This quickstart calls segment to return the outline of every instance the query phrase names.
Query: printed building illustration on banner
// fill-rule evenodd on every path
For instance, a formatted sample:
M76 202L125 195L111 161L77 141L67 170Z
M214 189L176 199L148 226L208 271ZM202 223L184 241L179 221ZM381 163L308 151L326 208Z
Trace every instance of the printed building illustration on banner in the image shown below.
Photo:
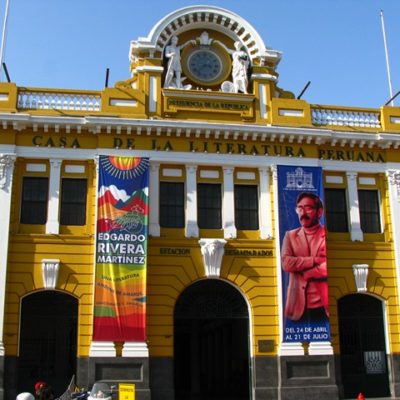
M97 247L95 293L94 334L94 340L103 341L141 341L145 340L146 300L147 237L148 227L148 159L123 157L100 156L99 169L97 234Z
M283 342L299 342L326 341L330 340L326 247L326 239L324 221L323 191L322 180L322 168L308 167L278 166L279 208L279 220L282 276L283 308L284 312L283 321Z

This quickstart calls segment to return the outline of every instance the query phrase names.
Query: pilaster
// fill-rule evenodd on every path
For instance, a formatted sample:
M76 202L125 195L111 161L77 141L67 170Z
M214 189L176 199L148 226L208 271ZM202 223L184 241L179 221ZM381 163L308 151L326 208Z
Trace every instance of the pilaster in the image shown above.
M149 212L149 232L150 236L159 237L160 235L159 212L159 175L160 163L150 162L150 171L149 194L149 199L150 203Z
M50 168L49 191L48 208L46 228L46 234L59 234L59 219L60 197L60 184L61 168L62 160L58 159L50 159Z
M347 180L348 192L349 200L350 228L351 241L363 241L363 233L361 229L361 224L360 220L358 196L357 179L357 172L346 172Z
M260 208L260 235L261 239L272 239L272 215L271 204L272 202L270 188L270 176L267 167L263 167L259 168L259 172L260 178L259 182L260 192Z
M197 222L197 166L193 165L187 165L186 168L186 216L185 237L199 237L199 230Z
M14 154L0 154L0 203L2 209L0 215L0 285L0 357L4 357L5 351L3 341L4 317L4 310L6 286L6 280L8 257L9 236L10 226L11 202L14 163L16 158Z
M234 195L234 183L233 176L234 168L225 166L223 168L224 185L223 208L223 212L222 214L223 220L224 238L229 239L236 238L237 232L235 225L235 218Z

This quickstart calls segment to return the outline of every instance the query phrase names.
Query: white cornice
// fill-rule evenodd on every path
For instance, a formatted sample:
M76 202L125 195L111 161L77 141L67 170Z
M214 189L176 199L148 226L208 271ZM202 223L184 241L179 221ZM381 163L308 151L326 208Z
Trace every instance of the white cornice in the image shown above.
M62 132L68 134L75 132L80 133L85 129L93 134L110 133L125 133L135 135L151 135L155 133L159 136L163 134L198 138L200 137L235 140L269 141L275 143L312 144L322 145L359 147L367 149L377 146L383 149L396 149L400 147L400 134L382 132L371 132L339 131L314 127L294 127L253 124L211 123L203 121L172 120L152 118L146 119L120 118L116 116L91 116L79 117L43 116L18 113L0 113L0 135L1 128L6 129L11 128L17 131L21 131L28 127L32 127L35 132L42 128L46 134L53 130L58 133ZM254 100L250 96L249 101ZM221 99L220 95L215 97Z

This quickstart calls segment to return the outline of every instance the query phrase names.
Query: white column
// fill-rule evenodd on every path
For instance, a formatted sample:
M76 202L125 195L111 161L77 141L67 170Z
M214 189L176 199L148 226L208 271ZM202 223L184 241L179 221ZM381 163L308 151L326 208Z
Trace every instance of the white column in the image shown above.
M60 196L60 186L61 166L62 160L56 159L50 159L50 170L49 189L48 210L47 214L46 233L49 234L59 234L59 218Z
M395 259L397 282L398 293L400 293L400 223L399 225L400 217L400 170L391 170L387 172L389 195L389 202L390 204L392 229Z
M260 115L262 119L267 119L268 114L267 113L267 99L266 86L264 83L260 83L258 84L259 92L259 99Z
M149 193L149 200L150 204L149 211L149 233L151 236L158 237L160 236L159 211L159 174L160 164L151 162L150 165Z
M346 174L347 178L348 196L350 214L350 233L352 241L363 241L363 233L361 229L360 215L359 210L358 192L357 183L357 172L347 172Z
M236 238L237 232L235 225L235 219L234 196L234 181L233 177L234 167L223 167L224 184L223 185L224 189L223 198L223 208L222 212L223 220L224 238L228 239L232 238Z
M8 257L9 234L10 228L11 199L12 187L13 173L15 157L13 154L0 154L0 202L1 206L0 219L0 288L0 356L4 356L5 354L3 339L5 299L6 280Z
M265 167L262 168L259 168L259 172L260 178L259 182L260 194L259 206L260 214L260 233L261 239L272 239L272 213L271 204L270 179L269 170Z
M191 165L187 165L186 168L186 216L185 237L199 237L199 230L197 222L197 166Z
M149 76L149 112L154 114L157 110L157 77L153 76Z

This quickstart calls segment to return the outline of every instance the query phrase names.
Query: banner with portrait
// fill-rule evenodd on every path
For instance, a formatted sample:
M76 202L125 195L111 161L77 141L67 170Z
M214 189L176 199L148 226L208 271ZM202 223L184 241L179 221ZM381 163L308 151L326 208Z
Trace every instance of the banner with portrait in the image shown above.
M328 301L326 242L324 215L324 200L322 167L278 166L279 238L280 242L283 304L283 342L292 342L330 341L330 331Z
M95 276L94 327L93 341L144 341L146 337L146 282L148 227L148 197L149 163L148 158L120 157L111 156L99 156L99 173L97 199L96 271Z

